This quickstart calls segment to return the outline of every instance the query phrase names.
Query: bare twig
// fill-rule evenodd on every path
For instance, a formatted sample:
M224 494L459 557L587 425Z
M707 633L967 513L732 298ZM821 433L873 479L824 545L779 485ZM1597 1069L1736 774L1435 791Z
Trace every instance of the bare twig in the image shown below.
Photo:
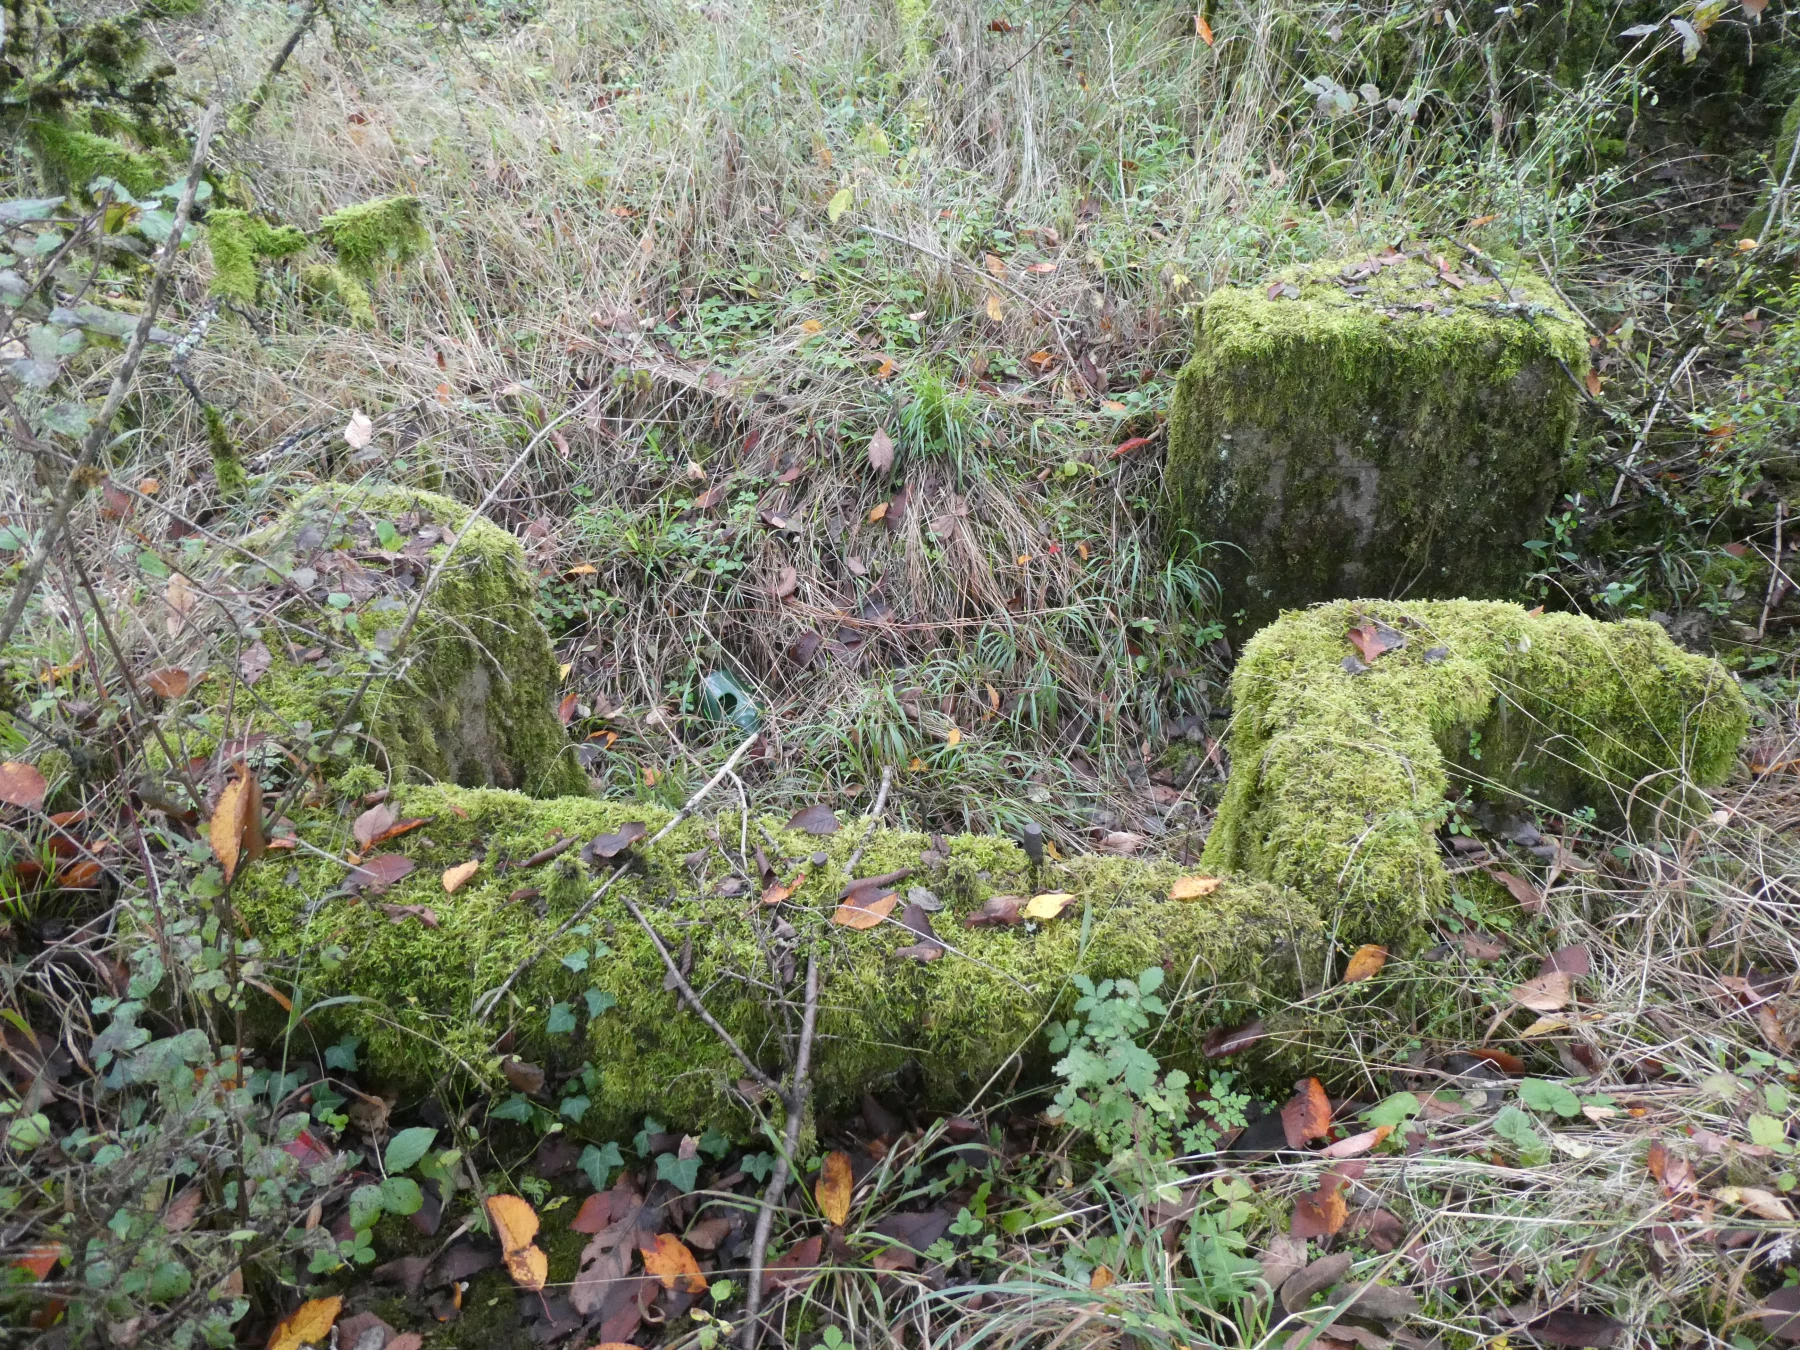
M37 546L21 572L4 616L0 618L0 648L7 646L43 574L49 558L75 504L89 485L89 470L110 436L113 422L123 404L149 339L157 312L163 303L194 203L219 111L218 104L210 105L201 117L188 173L148 296L105 400L82 443L80 454L51 510Z
M1774 542L1770 576L1765 598L1756 632L1758 642L1764 638L1771 611L1782 592L1787 579L1781 565L1784 545L1783 535L1786 515L1786 500L1778 500L1776 505Z
M478 1020L486 1020L513 986L548 949L586 916L629 868L629 862L619 864L598 889L529 956L522 961L497 988L478 1000L473 1011ZM737 762L760 737L759 732L750 736L737 747L718 771L688 799L675 815L643 847L647 849L653 847L690 816L717 785L730 775Z
M323 7L323 0L310 0L293 29L275 55L266 73L249 99L235 113L232 120L233 130L242 135L249 131L291 55L310 29Z

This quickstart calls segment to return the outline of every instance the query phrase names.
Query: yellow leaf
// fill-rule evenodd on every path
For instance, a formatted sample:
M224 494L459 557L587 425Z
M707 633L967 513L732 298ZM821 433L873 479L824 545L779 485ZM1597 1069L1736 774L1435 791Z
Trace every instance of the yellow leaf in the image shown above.
M884 519L888 511L889 503L883 501L870 510L867 519L872 523Z
M1370 978L1382 968L1387 958L1388 953L1385 947L1373 944L1364 944L1354 953L1347 967L1342 983L1346 984L1358 982Z
M1003 260L991 252L984 255L984 262L987 269L995 277L1003 277L1006 273L1006 266Z
M853 189L849 187L843 187L830 200L827 208L828 218L832 224L836 224L850 208L854 201Z
M308 1300L276 1326L267 1344L267 1350L297 1350L307 1343L325 1343L342 1307L342 1298L337 1295L325 1298Z
M837 906L833 913L832 922L836 925L862 931L876 927L891 914L898 901L897 895L890 893L883 895L876 889L866 888L854 892Z
M689 1248L672 1234L656 1234L654 1247L640 1247L646 1274L659 1278L666 1289L674 1290L678 1280L685 1281L686 1291L692 1295L705 1291L707 1285Z
M917 772L925 768L924 760L916 756L910 760L908 767L909 771Z
M580 576L589 576L597 574L597 568L591 564L583 563L570 568L565 574L565 578Z
M1040 894L1031 898L1022 909L1023 918L1041 921L1047 921L1058 917L1077 899L1073 893L1053 892Z
M999 296L993 293L989 293L986 298L985 305L985 312L988 319L997 323L1004 319L1004 309Z
M566 680L572 669L572 663L561 663L558 668L559 680Z
M819 321L815 319L810 319L803 322L800 326L801 331L808 334L817 334L823 331L823 324Z
M261 790L257 781L246 769L224 786L208 829L209 842L228 883L232 879L241 862L252 861L262 856L263 844L261 829Z
M954 747L960 744L962 738L962 734L959 728L953 725L949 730L946 736L946 744L950 747Z
M850 1157L842 1152L831 1152L826 1155L819 1179L815 1185L815 1196L821 1212L832 1226L841 1227L846 1223L851 1205L853 1185Z
M1568 1029L1569 1024L1568 1019L1557 1017L1543 1017L1538 1019L1520 1033L1521 1037L1530 1038L1554 1033Z
M442 884L446 894L452 894L468 881L476 872L480 866L479 859L473 859L445 870L442 875Z
M1194 875L1177 879L1170 887L1169 899L1180 901L1191 901L1214 893L1222 883L1220 878L1202 875Z
M1115 1283L1116 1277L1110 1267L1104 1265L1100 1265L1095 1267L1090 1278L1090 1290L1095 1291L1104 1290Z
M505 1267L515 1283L530 1291L542 1291L547 1277L547 1255L532 1243L539 1229L539 1217L531 1205L521 1197L503 1194L487 1198L485 1208L501 1245Z

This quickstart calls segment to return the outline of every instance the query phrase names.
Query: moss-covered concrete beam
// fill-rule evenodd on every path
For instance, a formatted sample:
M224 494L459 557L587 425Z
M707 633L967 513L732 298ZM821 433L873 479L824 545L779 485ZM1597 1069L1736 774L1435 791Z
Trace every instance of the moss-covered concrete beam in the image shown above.
M1359 258L1291 269L1253 288L1228 288L1209 295L1198 316L1194 354L1179 376L1172 400L1168 469L1179 524L1198 540L1224 545L1209 562L1223 589L1223 609L1253 631L1286 608L1361 595L1501 597L1512 594L1532 563L1523 545L1536 531L1563 483L1587 349L1581 328L1546 283L1515 262L1503 265L1504 287L1453 250Z
M1041 1077L1046 1067L1042 1020L1072 1005L1071 974L1134 975L1154 964L1166 968L1180 1024L1159 1048L1192 1059L1200 1030L1301 989L1301 968L1318 972L1321 917L1297 895L1260 881L1229 881L1194 903L1168 900L1173 862L1091 857L1034 870L1012 841L993 837L955 837L940 860L926 836L883 828L868 833L858 876L917 869L900 887L927 886L946 904L932 922L950 951L926 964L896 954L919 939L896 923L861 932L829 924L849 854L870 827L859 821L826 838L783 832L778 821L751 822L751 838L767 828L780 844L782 879L806 872L793 898L778 911L763 909L754 890L734 894L717 840L738 841L737 816L687 820L644 857L583 926L546 952L487 1024L470 1012L590 894L599 879L572 850L532 870L501 870L502 859L526 859L561 837L589 838L639 819L653 835L672 814L662 807L592 799L533 800L513 792L432 787L406 790L398 809L430 823L386 846L416 860L416 871L382 895L340 894L347 868L308 851L274 855L243 873L235 891L239 911L272 956L263 977L285 985L284 962L306 977L303 1001L353 996L311 1017L290 1054L315 1054L347 1031L362 1037L377 1080L423 1091L462 1064L498 1087L501 1034L518 1055L559 1072L591 1064L598 1080L580 1130L606 1137L649 1113L685 1128L728 1116L741 1066L665 984L665 966L619 899L628 894L653 922L711 1012L771 1075L782 1071L781 1001L798 1002L806 958L797 933L825 932L816 1086L828 1108L886 1080L953 1110L998 1070ZM961 921L992 895L1055 889L1078 897L1066 916L1043 924L971 929ZM348 841L344 822L316 815L301 825L316 847L340 855ZM472 879L447 896L440 873L473 857L483 861ZM430 907L428 922L394 905Z
M342 650L308 662L270 626L266 642L273 661L252 690L235 693L229 674L212 684L259 728L276 735L306 723L318 731L335 725L372 662L377 670L356 720L361 726L355 753L396 781L433 781L516 788L535 795L586 794L590 787L554 709L559 674L547 634L535 614L536 587L514 536L441 495L390 485L332 483L310 491L268 528L245 541L249 549L278 566L279 576L263 576L261 567L237 565L239 585L271 584L301 568L318 574L311 586L321 597L339 584L360 583L345 614ZM353 554L380 551L375 526L409 520L415 533L403 541L411 584L397 584L398 562L357 564ZM421 612L410 641L395 661L385 648L400 632L420 581L447 555L452 537L457 541ZM437 527L428 541L415 532L426 526ZM319 615L309 609L301 615L310 627Z
M1692 784L1715 785L1729 772L1748 724L1748 706L1734 679L1714 661L1682 652L1656 624L1640 621L1604 623L1580 615L1535 613L1503 602L1334 602L1284 616L1249 642L1232 680L1231 777L1202 860L1206 869L1258 877L1299 890L1320 909L1340 942L1410 945L1448 891L1433 832L1444 821L1451 778L1566 810L1585 804L1615 819L1681 804ZM1372 618L1392 627L1406 642L1352 674L1349 628Z

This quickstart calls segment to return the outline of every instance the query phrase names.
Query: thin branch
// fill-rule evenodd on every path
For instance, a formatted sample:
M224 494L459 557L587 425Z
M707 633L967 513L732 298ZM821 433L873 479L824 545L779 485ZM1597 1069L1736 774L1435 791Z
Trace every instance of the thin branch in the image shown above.
M323 7L323 0L309 0L307 7L273 59L263 78L249 99L237 110L232 119L232 129L240 135L248 133L265 102L273 91L274 85L295 49L310 29Z
M218 104L210 105L201 117L187 179L178 203L171 232L165 242L152 285L122 361L113 378L106 399L83 442L77 461L55 502L39 543L22 571L0 626L0 648L6 647L18 625L73 508L88 486L89 470L110 435L112 424L123 404L149 339L156 315L165 297L196 195L219 112Z

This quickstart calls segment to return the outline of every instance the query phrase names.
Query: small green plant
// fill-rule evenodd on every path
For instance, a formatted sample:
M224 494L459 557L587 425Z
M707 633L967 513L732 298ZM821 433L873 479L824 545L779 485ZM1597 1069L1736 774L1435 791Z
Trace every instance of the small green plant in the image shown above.
M1222 1131L1244 1124L1248 1097L1232 1091L1230 1075L1215 1075L1208 1095L1196 1102L1189 1095L1190 1075L1179 1069L1163 1073L1155 1055L1138 1041L1154 1024L1169 1015L1157 993L1166 977L1160 967L1149 967L1135 979L1104 980L1097 986L1084 975L1073 977L1081 996L1075 1005L1075 1017L1053 1025L1049 1035L1050 1050L1062 1056L1053 1068L1063 1082L1049 1115L1093 1137L1097 1145L1117 1161L1133 1158L1152 1164L1169 1160L1176 1151L1197 1152L1214 1147Z

